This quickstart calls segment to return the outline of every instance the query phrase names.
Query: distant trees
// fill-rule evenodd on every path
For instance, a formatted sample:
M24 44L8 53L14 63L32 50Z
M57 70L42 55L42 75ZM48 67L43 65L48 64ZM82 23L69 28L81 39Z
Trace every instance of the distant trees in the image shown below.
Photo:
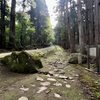
M80 51L81 53L85 53L85 47L86 45L90 45L99 44L100 42L100 38L99 40L100 34L100 4L100 0L69 0L56 0L58 1L58 5L56 6L55 13L57 13L57 18L58 22L56 28L55 26L56 39L56 43L63 46L63 47L67 49L69 48L71 51L72 52L76 50L73 50L75 45L79 45ZM64 4L63 8L65 9L62 10L61 7ZM61 20L62 17L65 20ZM63 12L62 14L61 11ZM63 41L63 45L62 43ZM62 30L64 31L61 31ZM65 37L62 37L63 36ZM59 41L61 42L58 42Z
M54 35L53 30L51 25L49 16L48 11L45 0L12 0L11 3L11 7L6 3L9 1L4 0L0 0L0 49L4 49L7 48L12 49L21 48L19 47L23 48L27 47L29 45L33 46L34 45L49 45L53 43L54 39ZM17 10L16 8L17 6Z
M34 24L35 29L36 29L35 33L36 35L35 39L35 43L40 45L43 44L41 45L47 44L51 44L53 41L54 40L52 26L50 24L49 16L46 3L45 0L34 0L35 4L36 2L36 7L33 2L32 6L31 4L30 17L31 15L31 20ZM49 38L50 41L48 41Z

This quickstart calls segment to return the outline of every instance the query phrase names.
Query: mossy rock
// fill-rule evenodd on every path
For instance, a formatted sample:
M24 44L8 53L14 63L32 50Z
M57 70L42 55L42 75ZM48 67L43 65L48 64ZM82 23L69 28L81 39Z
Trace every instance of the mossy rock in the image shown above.
M23 51L20 53L13 53L10 55L3 58L2 61L12 72L25 73L34 73L39 71L37 70L43 67L43 66L41 61L39 57L37 56L39 55L33 54L32 56L27 53Z
M68 62L72 64L78 64L78 53L74 53L70 54ZM82 63L86 63L87 61L87 57L86 56L82 54Z

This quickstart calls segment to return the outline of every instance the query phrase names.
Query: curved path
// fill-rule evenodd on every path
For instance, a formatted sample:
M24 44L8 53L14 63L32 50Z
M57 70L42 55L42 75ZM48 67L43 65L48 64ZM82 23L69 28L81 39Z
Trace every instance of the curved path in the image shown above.
M56 46L52 46L44 48L40 49L36 49L30 50L25 50L26 52L31 53L37 51L43 50L47 50L51 48L54 48ZM6 53L0 53L0 58L2 58L6 56L11 54L13 52L8 52ZM16 52L17 52L17 51L16 50Z

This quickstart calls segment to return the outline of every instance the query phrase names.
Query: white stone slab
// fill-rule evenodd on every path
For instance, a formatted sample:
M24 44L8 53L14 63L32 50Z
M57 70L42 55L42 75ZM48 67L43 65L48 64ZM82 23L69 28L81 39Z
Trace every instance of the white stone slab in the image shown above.
M18 99L19 100L28 100L28 98L23 96Z

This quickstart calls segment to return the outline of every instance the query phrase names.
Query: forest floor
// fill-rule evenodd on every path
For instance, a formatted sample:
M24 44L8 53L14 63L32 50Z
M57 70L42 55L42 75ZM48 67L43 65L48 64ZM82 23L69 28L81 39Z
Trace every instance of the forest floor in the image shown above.
M100 100L100 99L97 99L100 95L98 91L96 99L92 98L92 97L96 95L90 91L89 85L88 82L90 82L91 78L93 79L92 82L93 83L100 85L100 76L89 71L85 70L85 68L80 65L70 64L68 63L67 59L70 53L69 53L65 51L60 51L59 50L54 53L54 54L48 56L42 57L41 58L42 62L44 67L40 71L44 73L26 74L13 73L8 70L1 62L0 65L0 100ZM46 73L44 72L48 72L48 74ZM89 76L84 76L87 75ZM25 99L22 99L23 98Z

